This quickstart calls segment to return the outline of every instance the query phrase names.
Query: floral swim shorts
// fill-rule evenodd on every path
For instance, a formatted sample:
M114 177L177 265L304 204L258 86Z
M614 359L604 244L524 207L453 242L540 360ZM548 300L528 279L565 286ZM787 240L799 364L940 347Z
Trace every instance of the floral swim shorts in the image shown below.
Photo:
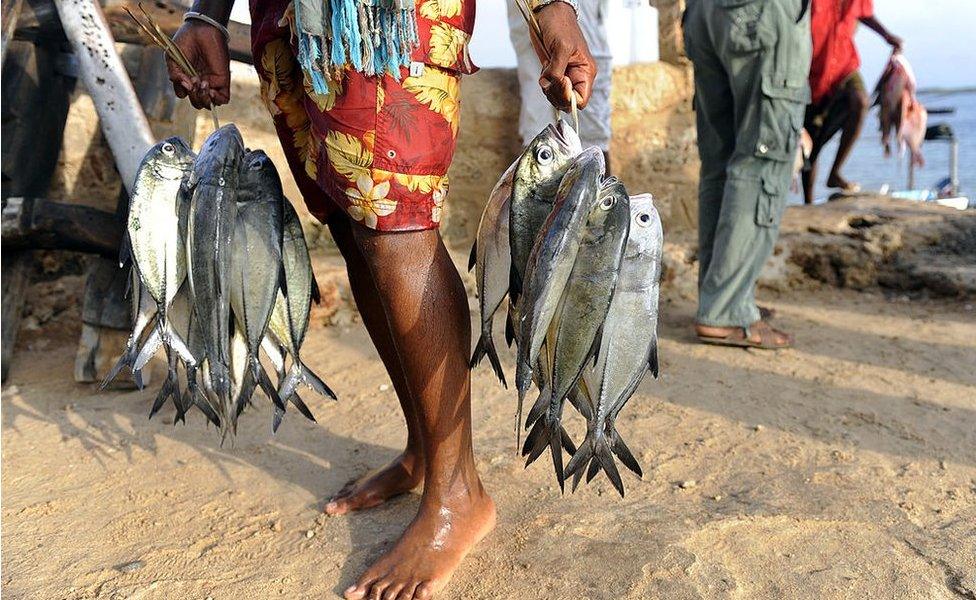
M460 74L474 71L466 54L473 18L473 0L421 0L418 4L418 29L422 45L414 52L412 68L403 68L400 81L390 75L368 76L349 68L327 94L317 94L303 74L296 56L293 9L289 0L252 0L252 53L261 84L262 97L271 114L290 167L311 213L323 223L339 208L353 220L378 231L406 231L438 228L448 187L447 172L453 158L459 122Z

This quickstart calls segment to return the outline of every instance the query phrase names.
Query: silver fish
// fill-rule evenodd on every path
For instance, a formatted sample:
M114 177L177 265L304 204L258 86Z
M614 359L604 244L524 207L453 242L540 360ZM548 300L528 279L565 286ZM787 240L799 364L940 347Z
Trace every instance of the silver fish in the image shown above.
M507 385L494 343L492 332L495 314L508 293L512 264L509 236L510 204L515 169L518 164L516 160L505 172L492 190L479 223L476 241L473 247L469 267L475 267L481 320L481 335L474 350L470 363L472 368L487 356L496 375L503 385Z
M558 187L572 160L582 152L582 145L576 132L561 119L557 124L547 126L528 145L518 160L513 179L510 207L509 239L512 264L510 296L516 302L521 292L529 258L538 233L552 209Z
M278 292L285 283L282 261L283 215L283 198L279 176L271 160L261 150L247 153L241 166L229 277L230 304L237 326L246 338L248 351L248 375L280 409L284 410L284 405L259 359L259 351L265 335ZM245 384L245 393L239 396L235 402L236 410L225 407L224 414L231 414L231 427L236 429L236 416L250 398L248 391L254 391Z
M523 293L519 299L517 328L519 341L516 380L519 399L517 416L520 423L523 401L533 379L533 367L536 363L576 259L584 228L584 223L592 208L598 201L598 192L605 169L603 153L597 148L591 147L580 154L573 162L563 178L556 195L556 204L541 230L528 262Z
M236 210L239 171L245 148L237 127L229 123L211 134L204 143L191 172L189 183L192 193L187 228L187 260L191 295L195 317L201 325L210 381L214 392L225 402L229 399L229 348L231 333L229 275Z
M627 192L619 181L611 177L603 182L598 193L598 201L590 210L572 271L561 297L559 313L551 326L546 347L549 371L547 383L527 418L527 424L533 424L523 449L528 465L541 455L547 446L551 449L555 473L562 489L564 482L561 445L568 437L561 424L564 401L579 381L585 366L598 351L602 328L611 302L622 258L631 218Z
M587 482L602 468L618 491L623 496L623 485L611 454L616 455L622 463L641 477L641 470L637 460L615 430L615 419L635 391L648 369L656 379L658 372L657 331L659 288L662 265L663 233L659 215L649 194L631 197L631 219L630 232L614 295L604 325L599 354L594 368L585 375L585 393L592 404L593 416L588 422L587 436L565 469L567 475L575 474L578 481L588 462Z
M155 330L155 321L157 310L156 304L152 297L141 283L136 270L132 268L129 275L129 292L131 296L133 321L133 328L123 353L104 379L99 388L104 389L116 378L123 368L127 367L131 368L133 381L138 389L144 388L140 369L135 369L135 363L142 348L143 334L147 330Z
M336 400L336 395L326 383L301 361L300 351L309 323L311 301L320 301L319 289L312 270L311 263L301 223L295 210L288 200L283 200L284 214L282 256L287 295L279 291L271 316L269 332L278 347L283 348L292 359L292 364L286 375L279 383L278 391L282 400L292 402L304 416L313 421L314 416L296 392L299 383L305 383L320 395ZM273 350L271 340L265 340L265 351L270 357ZM280 366L276 365L280 372L285 368L283 358Z

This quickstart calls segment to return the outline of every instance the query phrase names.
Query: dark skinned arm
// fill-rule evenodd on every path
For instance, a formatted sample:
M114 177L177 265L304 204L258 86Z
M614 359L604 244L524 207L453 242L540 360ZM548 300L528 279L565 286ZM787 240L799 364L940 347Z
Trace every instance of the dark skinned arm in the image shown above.
M197 20L187 20L174 35L174 42L185 54L189 62L197 72L197 77L191 77L167 58L170 80L172 81L176 95L181 98L188 97L192 105L199 109L228 103L230 99L230 64L228 43L221 32L210 24ZM225 26L229 21L234 0L195 0L190 10L209 16Z
M903 45L903 40L899 37L893 34L878 21L877 17L873 16L861 18L860 22L877 33L892 47L895 52L901 52Z
M543 67L539 83L548 100L558 109L568 111L571 107L571 94L576 94L578 108L584 108L589 100L596 73L596 65L580 30L575 12L571 5L557 0L534 11L541 31L541 40L532 40Z

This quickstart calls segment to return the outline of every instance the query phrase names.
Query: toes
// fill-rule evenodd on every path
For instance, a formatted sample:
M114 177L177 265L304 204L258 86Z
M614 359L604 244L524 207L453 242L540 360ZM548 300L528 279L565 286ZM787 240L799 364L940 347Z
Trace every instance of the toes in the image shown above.
M382 600L396 600L401 592L405 586L401 583L392 583L385 591L382 596Z
M384 591L388 588L391 582L385 579L375 582L371 587L370 592L368 596L369 600L382 600Z
M357 583L346 589L343 595L346 600L361 600L365 599L375 586L375 582L379 579L379 575L368 571L360 577Z
M415 596L415 591L418 585L416 582L411 582L404 586L396 600L414 600Z
M325 513L331 516L338 516L346 513L350 510L348 502L338 499L333 499L327 503L324 509Z
M434 592L434 588L432 582L425 582L418 585L414 593L414 598L418 600L426 600L433 597Z

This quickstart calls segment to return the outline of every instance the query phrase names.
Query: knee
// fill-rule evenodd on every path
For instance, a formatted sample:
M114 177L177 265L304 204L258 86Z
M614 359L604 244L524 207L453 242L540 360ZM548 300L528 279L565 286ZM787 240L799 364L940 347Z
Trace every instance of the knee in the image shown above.
M368 265L374 278L378 282L386 281L392 283L399 279L407 279L416 278L418 271L430 266L434 260L439 240L436 231L378 232L353 223L352 228L352 236L359 251Z

